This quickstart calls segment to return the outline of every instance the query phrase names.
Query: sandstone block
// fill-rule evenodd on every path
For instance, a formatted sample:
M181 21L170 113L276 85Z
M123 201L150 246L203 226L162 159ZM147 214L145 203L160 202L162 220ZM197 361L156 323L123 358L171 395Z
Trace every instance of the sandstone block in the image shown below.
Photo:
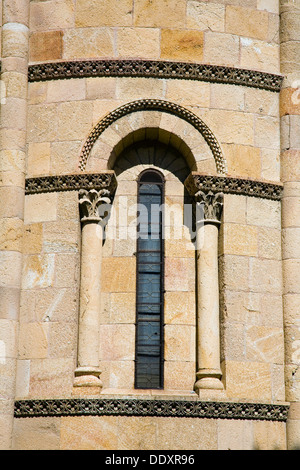
M244 68L259 70L265 72L274 73L278 73L279 67L279 45L275 44L267 43L263 41L256 39L246 38L242 37L240 41L241 43L240 62L240 66Z
M73 0L65 0L63 3L58 0L52 0L45 2L32 2L30 5L30 31L45 31L55 29L64 29L74 27L74 14L75 6Z
M3 81L2 86L5 86L5 98L11 97L22 98L24 99L27 95L27 77L25 74L17 72L2 73L2 79ZM2 96L2 89L1 94Z
M45 102L47 94L48 84L43 82L35 82L31 83L28 83L28 104L37 104Z
M300 150L291 149L281 152L281 173L282 181L286 183L287 182L298 182L300 177ZM295 183L296 185L295 190L299 188L299 183Z
M24 192L23 188L13 187L5 186L7 187L0 187L0 200L6 202L0 206L0 218L13 217L23 219L24 201Z
M110 296L110 323L130 323L134 324L136 319L135 297L135 293L112 293Z
M166 97L168 100L177 102L183 105L190 105L191 102L195 106L203 107L207 108L210 104L210 86L208 83L193 81L177 80L173 80L167 81L167 86Z
M15 251L22 252L23 246L23 221L17 218L6 218L1 220L0 235L0 249L2 250Z
M25 25L21 24L9 23L5 23L2 28L2 57L7 58L11 57L25 59L27 58L28 50L28 46L27 46L29 30Z
M279 122L278 118L274 118L269 116L267 117L256 117L254 123L255 127L254 138L254 145L258 147L262 147L276 149L280 149L280 131Z
M0 287L7 288L20 288L21 282L21 262L22 256L20 252L12 251L0 251Z
M155 98L162 99L164 91L164 85L163 81L155 79L149 78L125 78L121 80L117 80L116 95L117 99L128 100L132 100L146 98ZM136 120L139 116L143 118L143 113L136 113L129 119Z
M94 450L99 449L99 442L101 450L108 450L117 449L119 432L118 429L118 417L112 416L95 418L91 416L84 416L75 421L72 417L63 417L61 424L61 448L67 450L67 449Z
M86 79L86 93L87 99L98 100L96 99L102 100L106 100L115 99L116 79L112 77L92 77Z
M134 9L134 26L159 27L169 27L176 28L185 26L185 18L186 14L185 7L186 7L185 3L180 0L135 0Z
M231 224L225 224L223 230L223 252L227 254L237 255L252 256L257 256L258 252L258 235L257 228L252 226L247 225Z
M226 361L226 388L228 397L239 397L240 399L255 400L270 400L272 396L271 389L271 380L269 364L258 362L248 362Z
M204 37L202 31L190 31L170 29L163 29L161 32L161 59L178 60L201 62L203 58L203 43Z
M79 275L79 258L78 254L70 253L60 253L56 255L50 253L49 256L55 256L55 277L54 286L58 288L71 288L78 285Z
M92 0L87 2L86 0L79 0L76 4L76 14L75 19L76 23L76 27L90 27L113 26L131 26L132 22L132 0L111 0L108 7L106 0Z
M164 370L164 386L166 390L174 390L187 391L189 394L193 389L195 378L195 362L175 361L165 361Z
M262 227L270 227L280 229L281 219L281 209L279 201L273 201L265 199L259 198L253 198L249 197L247 200L247 224L258 225Z
M268 181L280 182L280 150L267 149L263 148L261 151L261 174L262 178Z
M263 40L267 38L268 30L268 12L244 8L239 6L231 5L226 6L225 29L228 33L230 33L246 37L250 37Z
M165 325L164 330L165 352L165 361L180 361L195 362L195 353L196 349L195 340L195 327L188 325Z
M195 261L191 258L167 258L165 261L165 291L190 291L195 281Z
M19 340L19 354L20 358L24 359L39 358L46 358L48 355L48 332L49 324L45 323L39 323L36 322L32 323L23 323L20 325Z
M29 255L25 258L24 262L23 271L23 288L26 289L49 287L53 285L55 273L55 255L51 254L45 255Z
M270 13L279 14L279 5L277 0L258 0L257 2L257 6L258 10L262 10L270 12Z
M29 46L29 57L30 61L42 61L57 60L62 58L62 40L63 36L61 31L47 31L45 32L40 32L32 33L30 37Z
M56 213L57 209L56 207L57 197L57 193L43 193L45 194L27 195L25 199L24 220L25 224L28 224L38 222L44 222L49 221L56 220Z
M28 146L27 172L28 176L47 175L50 173L50 142L31 142Z
M164 305L165 311L164 316L164 320L166 324L176 324L195 325L196 317L195 305L196 297L194 292L165 292Z
M42 247L43 225L40 223L36 223L34 224L26 225L24 226L23 253L26 254L39 254L41 251Z
M136 258L118 257L113 257L111 258L104 258L102 264L102 270L103 274L102 279L102 288L103 292L128 292L135 292L136 286L135 276L136 266Z
M244 109L245 90L241 87L229 85L211 84L211 107L216 108L227 109L232 110L243 111Z
M86 89L85 79L73 79L65 80L51 81L48 83L47 94L47 101L51 103L52 102L70 101L79 100L85 100L85 87Z
M224 194L223 217L223 223L238 223L242 225L246 223L246 198L231 194Z
M32 396L38 396L42 398L46 398L50 396L70 396L72 389L74 377L74 358L50 358L47 357L39 359L31 359L31 366L30 389ZM49 326L48 322L45 326Z
M248 281L249 261L248 257L233 255L224 255L220 257L220 275L221 285L225 288L227 287L228 289L242 291L248 291Z
M225 6L221 4L215 3L209 3L194 1L187 1L187 28L192 29L206 30L215 31L224 31L225 15Z
M258 229L258 256L263 258L276 259L281 259L281 234L279 229L267 227L262 227Z
M295 87L288 87L282 89L280 95L280 115L282 116L292 114L300 114L300 108L299 91L300 90Z
M284 341L282 328L278 328L261 326L251 326L247 328L246 337L246 356L247 360L260 362L261 361L268 363L283 364L284 352Z
M275 294L282 291L282 284L281 263L279 260L263 259L251 258L249 261L250 265L249 278L249 288L254 292L260 292L271 293Z
M108 361L133 361L135 354L135 325L131 324L111 324L109 325L101 325L100 332L100 360Z
M120 28L118 30L117 43L118 55L125 58L127 57L155 59L158 59L160 54L160 30L157 28Z
M44 142L56 140L57 136L57 104L46 104L48 105L39 104L37 105L32 105L28 106L28 138L29 142Z
M15 450L31 450L35 449L40 450L58 450L60 447L60 418L54 417L40 417L33 420L18 420L16 423L14 440Z
M55 174L68 173L72 174L72 173L77 171L78 167L78 158L82 145L82 141L78 140L71 140L73 141L51 142L51 161L50 163L52 172Z
M236 145L230 144L231 145L223 144L222 148L223 147L228 167L228 173L233 176L247 177L251 178L255 178L259 179L261 176L261 156L259 148L240 144Z
M237 36L229 34L216 32L209 32L205 32L203 60L206 63L229 66L236 66L237 63L239 63L239 40Z
M85 139L92 127L92 122L93 106L91 102L85 101L75 101L73 102L64 102L58 105L58 136L59 140L63 141Z
M111 57L114 55L113 44L113 31L106 28L94 28L81 28L65 30L63 38L63 58L72 60L82 58L88 59L88 58Z

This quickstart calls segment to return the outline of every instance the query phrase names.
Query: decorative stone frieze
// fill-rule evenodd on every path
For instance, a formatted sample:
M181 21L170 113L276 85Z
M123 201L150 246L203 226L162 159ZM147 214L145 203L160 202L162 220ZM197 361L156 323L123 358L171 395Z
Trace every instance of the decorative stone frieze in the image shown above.
M36 194L48 192L74 191L96 189L94 190L107 189L112 193L116 190L117 183L114 171L105 170L105 172L93 173L70 174L50 176L46 176L27 178L25 182L25 190L26 194Z
M207 64L148 60L133 60L111 59L107 60L102 60L67 61L61 62L43 63L30 65L28 71L28 78L30 82L47 80L90 77L135 77L195 80L217 83L240 85L268 90L276 92L280 91L283 76L274 74L251 70Z
M199 191L208 191L214 193L222 192L223 193L233 194L263 198L274 200L280 200L282 196L283 186L281 183L274 183L262 181L225 176L215 176L205 175L193 172L192 172L185 181L185 186L190 194L194 195Z
M236 403L234 402L227 402L201 401L193 399L186 401L185 400L133 399L111 399L107 398L99 399L72 399L19 400L15 402L15 418L57 416L86 416L90 415L95 416L138 416L210 418L248 420L260 420L286 422L289 408L288 404L249 403L245 402Z

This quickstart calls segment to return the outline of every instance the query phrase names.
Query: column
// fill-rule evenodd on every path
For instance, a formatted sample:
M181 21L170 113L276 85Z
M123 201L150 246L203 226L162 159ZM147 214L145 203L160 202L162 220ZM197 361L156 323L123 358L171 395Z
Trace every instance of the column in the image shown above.
M283 276L283 311L285 335L285 370L286 400L291 403L287 423L287 446L288 450L300 448L300 242L300 106L300 0L280 0L280 64L283 81L280 97L281 143L281 180L284 185L282 203L282 254Z
M195 390L199 395L201 389L223 390L223 385L221 381L220 354L219 306L218 250L218 234L223 205L223 193L218 193L198 191L195 195L196 207L197 267L197 370L196 377Z
M2 2L2 8L1 75L0 160L0 271L0 449L11 449L15 392L19 317L22 263L22 246L24 211L24 200L26 145L28 51L29 31L28 27L29 9L29 0L6 0Z
M95 387L102 388L102 382L100 379L101 370L99 368L99 340L101 297L101 277L103 236L111 202L110 192L106 189L97 190L93 189L91 190L81 190L79 193L79 200L82 228L81 251L81 270L80 293L79 328L78 337L78 366L75 372L75 377L74 386L80 387Z

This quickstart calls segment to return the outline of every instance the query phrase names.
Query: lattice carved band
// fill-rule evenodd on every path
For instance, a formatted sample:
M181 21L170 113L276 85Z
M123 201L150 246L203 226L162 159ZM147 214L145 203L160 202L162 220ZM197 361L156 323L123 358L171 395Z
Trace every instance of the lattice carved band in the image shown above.
M222 192L220 193L236 194L264 198L274 200L280 200L282 195L283 186L279 183L270 183L262 181L253 180L238 178L204 175L192 172L185 181L185 185L189 193L193 196L199 191L211 191L215 193ZM109 189L112 194L118 186L114 171L106 171L108 172L93 174L82 174L66 175L35 177L26 179L25 188L26 194L36 194L48 192L73 191L96 189L96 190L105 189Z
M281 183L273 183L262 181L238 178L233 177L213 176L204 175L192 172L185 181L185 186L190 194L193 196L200 192L226 193L264 198L272 200L280 200L282 195L283 187Z
M134 77L176 79L195 80L217 83L240 85L259 88L279 93L282 81L282 76L258 71L221 66L194 63L147 60L136 60L108 59L102 60L64 61L65 62L46 63L36 64L29 66L28 73L28 78L30 82L47 80L90 77Z
M214 157L218 173L222 174L226 174L227 169L225 160L218 142L214 135L207 125L198 117L194 113L175 103L156 99L143 99L128 103L116 109L108 114L98 122L89 135L84 144L80 156L79 169L84 172L87 161L92 148L99 136L113 123L118 119L133 112L144 111L156 111L165 112L176 116L184 120L193 126L197 130L198 130L205 140L210 148Z
M120 416L144 416L167 417L181 417L227 419L243 419L277 421L286 421L288 412L288 405L280 404L245 403L223 402L208 402L195 400L187 401L182 400L134 399L73 399L20 400L15 402L15 418L58 416L80 416L84 415L103 416L107 415Z
M114 192L117 186L117 181L113 170L95 174L90 173L82 174L75 174L52 176L46 176L26 178L25 189L26 194L36 194L48 192L74 191L95 189L96 190L103 190L101 189L109 190L111 194Z

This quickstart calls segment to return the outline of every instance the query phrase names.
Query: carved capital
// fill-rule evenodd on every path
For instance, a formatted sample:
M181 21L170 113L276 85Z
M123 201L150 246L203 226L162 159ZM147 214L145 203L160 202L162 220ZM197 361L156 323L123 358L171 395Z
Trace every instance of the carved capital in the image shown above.
M102 189L98 190L94 189L89 190L81 189L79 192L79 202L81 221L82 223L89 222L102 223L106 223L111 207L111 192L107 189Z
M202 191L198 191L195 195L196 209L196 222L198 223L202 222L207 223L215 223L220 224L223 207L223 193L219 192L215 193L211 191L206 192Z

